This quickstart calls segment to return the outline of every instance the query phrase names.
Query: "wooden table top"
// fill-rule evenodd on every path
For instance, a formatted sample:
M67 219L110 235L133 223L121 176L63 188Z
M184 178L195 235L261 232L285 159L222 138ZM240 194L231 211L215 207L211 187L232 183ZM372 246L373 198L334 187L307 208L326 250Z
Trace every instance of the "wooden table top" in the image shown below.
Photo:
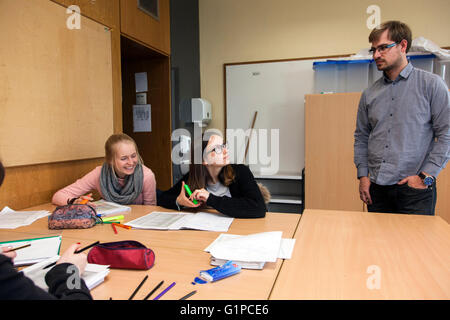
M295 235L296 241L292 259L285 261L273 289L270 299L450 299L450 226L439 216L430 216L318 210L305 210Z
M244 270L239 274L215 283L191 285L194 278L199 275L199 271L211 268L209 262L210 254L203 251L220 233L216 232L189 230L166 231L156 230L119 229L115 235L110 225L98 225L91 229L77 230L47 230L47 219L41 219L29 226L11 230L0 230L0 241L14 240L62 234L62 252L73 242L82 242L82 247L98 240L104 242L126 240L136 240L155 251L155 264L151 269L144 271L112 269L105 282L91 291L95 299L127 299L145 276L150 276L134 299L141 299L163 279L164 284L153 297L173 282L177 283L162 299L178 299L194 289L198 292L189 299L241 300L246 299L273 299L277 300L308 299L450 299L450 226L439 216L429 216L319 210L306 209L302 215L277 213L268 213L264 219L235 219L228 232L232 234L247 234L270 231L283 231L283 238L296 238L292 259L266 264L263 270ZM125 223L153 211L169 211L160 207L148 206L132 206L132 211L125 214ZM54 207L48 204L27 209L29 210L45 209L52 211Z
M0 241L24 239L39 236L47 236L61 234L63 239L61 247L61 253L74 242L81 242L83 247L95 241L108 242L126 240L137 240L155 252L155 265L150 269L145 271L112 269L104 283L90 291L95 299L127 299L145 276L149 275L148 279L133 299L141 299L163 279L165 284L159 289L158 293L173 282L177 282L175 286L160 299L178 299L193 290L198 292L189 299L241 300L246 299L268 299L270 293L282 264L282 260L272 263L266 263L264 270L252 270L244 269L238 275L213 283L192 285L193 279L199 275L199 271L212 268L210 264L210 254L203 251L207 246L219 236L219 232L188 230L165 231L161 230L141 230L137 229L127 230L118 227L118 234L114 234L111 225L98 225L89 229L48 230L47 219L43 218L28 226L10 230L0 230ZM271 231L283 231L283 238L292 238L301 216L297 214L269 213L262 219L234 219L228 233L245 235L255 233ZM124 214L125 218L124 223L154 211L171 211L155 206L138 206L132 205L132 211ZM48 204L26 209L28 210L53 210L54 206Z

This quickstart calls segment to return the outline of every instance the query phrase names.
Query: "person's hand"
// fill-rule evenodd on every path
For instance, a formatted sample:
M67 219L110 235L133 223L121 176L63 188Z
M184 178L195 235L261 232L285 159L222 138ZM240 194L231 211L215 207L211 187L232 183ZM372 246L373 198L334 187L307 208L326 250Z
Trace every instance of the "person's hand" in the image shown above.
M418 189L426 189L427 187L423 182L423 180L417 175L413 175L415 176L410 176L406 178L405 178L398 182L398 185L402 185L406 183L410 187Z
M89 194L81 196L74 201L74 204L87 204L92 206L95 207L95 203L94 205L91 201L95 200L92 197L92 193L89 193Z
M82 275L85 269L87 262L87 255L83 253L75 254L75 251L79 249L81 245L79 243L75 244L72 244L63 254L57 262L56 264L69 263L73 264L74 265L78 268L80 276L81 275Z
M195 190L189 198L192 202L193 199L195 199L202 202L206 203L209 197L209 195L210 193L203 188L201 189L199 189Z
M178 204L178 205L186 207L195 208L199 207L201 205L200 201L198 204L194 204L190 199L186 197L184 184L185 185L184 181L182 181L182 185L180 193L177 198L176 200Z
M360 198L363 202L371 206L372 202L370 194L370 185L371 183L369 177L361 177L360 180L359 190Z
M9 247L11 246L7 247L2 247L0 253L8 257L13 260L17 255L16 251L9 251L13 249L13 247Z

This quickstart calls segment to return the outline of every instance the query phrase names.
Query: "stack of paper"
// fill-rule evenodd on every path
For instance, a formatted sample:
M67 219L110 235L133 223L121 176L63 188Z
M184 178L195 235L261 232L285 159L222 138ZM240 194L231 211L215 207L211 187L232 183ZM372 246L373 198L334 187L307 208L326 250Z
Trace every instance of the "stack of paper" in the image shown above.
M61 257L57 256L53 257L29 267L22 270L23 273L35 283L35 285L47 291L48 291L48 287L45 281L45 276L47 272L51 270L51 268L47 269L42 269L52 263L57 261ZM85 280L86 285L90 290L97 286L103 282L105 277L109 274L110 269L108 265L87 264L85 270L81 276L81 278Z
M184 229L190 229L221 232L227 232L234 218L228 217L218 213L214 213L200 212L196 213L178 212L153 212L151 213L129 222L125 224L134 228L143 229L177 230Z
M55 236L53 237L38 238L4 242L0 242L0 247L7 247L9 246L15 248L28 244L32 246L16 251L17 255L14 261L14 265L17 266L27 265L35 263L42 261L59 254L61 242L61 236Z
M50 215L50 212L42 210L40 211L15 211L8 207L4 207L4 209L0 213L0 229L14 229L20 227L29 225L39 219Z
M205 251L211 253L211 264L216 265L220 265L229 260L241 265L242 268L253 269L262 269L266 262L276 262L276 258L291 259L293 248L295 243L295 239L282 239L282 232L279 231L254 234L246 235L247 236L228 234L222 234L205 249Z
M98 215L105 216L113 215L114 214L126 212L131 210L131 207L122 205L116 203L110 202L104 200L100 200L92 203L95 205L95 208Z

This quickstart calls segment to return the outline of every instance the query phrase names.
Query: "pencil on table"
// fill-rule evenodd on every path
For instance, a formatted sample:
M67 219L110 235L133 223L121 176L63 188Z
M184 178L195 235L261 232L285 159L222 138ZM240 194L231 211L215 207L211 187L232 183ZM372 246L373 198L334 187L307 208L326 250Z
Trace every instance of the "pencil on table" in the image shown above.
M23 245L12 249L7 252L10 252L16 251L18 250L29 247L32 245L30 244L25 244L27 245Z

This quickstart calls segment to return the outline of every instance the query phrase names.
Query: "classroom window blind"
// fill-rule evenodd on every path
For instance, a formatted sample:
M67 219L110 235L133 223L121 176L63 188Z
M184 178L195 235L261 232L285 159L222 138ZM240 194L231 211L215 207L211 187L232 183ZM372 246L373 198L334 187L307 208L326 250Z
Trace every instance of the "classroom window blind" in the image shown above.
M158 20L159 20L159 0L138 0L138 8L149 15Z

